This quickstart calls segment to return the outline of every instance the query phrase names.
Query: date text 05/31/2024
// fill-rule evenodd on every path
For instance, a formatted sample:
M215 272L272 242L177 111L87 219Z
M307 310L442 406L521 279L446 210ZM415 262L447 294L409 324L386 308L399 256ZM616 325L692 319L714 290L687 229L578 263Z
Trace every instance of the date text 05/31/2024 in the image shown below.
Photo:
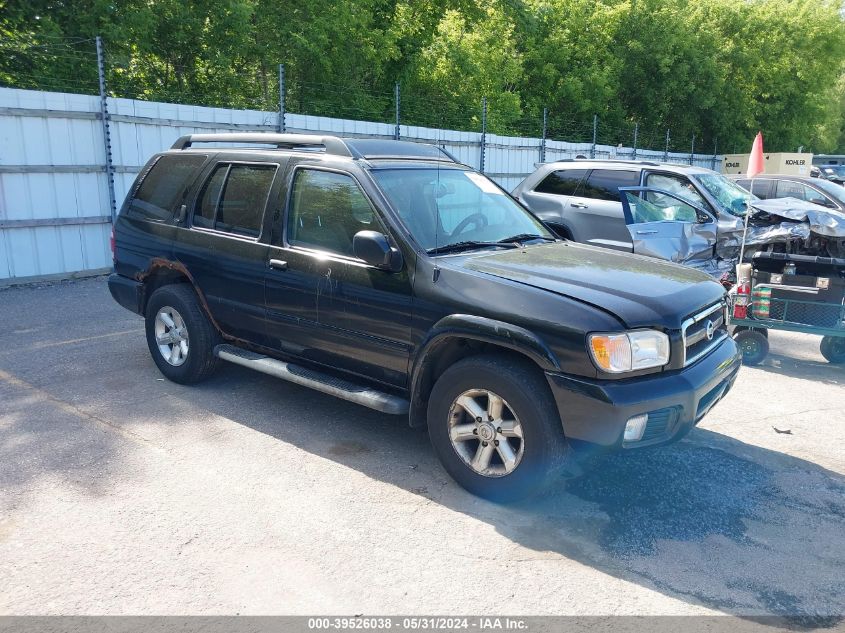
M516 631L527 630L527 624L523 619L504 617L433 617L316 617L308 619L308 630L350 630L354 629L379 631L384 630L425 630L442 631L475 630L483 631L502 630L511 630Z

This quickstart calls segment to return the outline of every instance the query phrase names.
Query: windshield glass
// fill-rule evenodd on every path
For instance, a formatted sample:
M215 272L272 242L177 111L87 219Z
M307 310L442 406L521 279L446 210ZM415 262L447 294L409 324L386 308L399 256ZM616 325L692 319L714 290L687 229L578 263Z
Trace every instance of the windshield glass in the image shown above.
M834 182L822 179L815 179L811 182L814 186L824 191L832 197L841 202L845 202L845 187Z
M693 175L698 182L718 203L722 210L737 216L743 216L746 209L746 202L759 199L732 181L720 174L711 173Z
M480 173L452 168L421 167L406 169L373 169L372 175L408 229L422 246L428 250L468 241L495 242L522 235L534 235L549 239L553 237L538 220L517 204L491 181Z
M827 174L837 176L841 178L845 177L845 165L829 165L821 168L821 171Z

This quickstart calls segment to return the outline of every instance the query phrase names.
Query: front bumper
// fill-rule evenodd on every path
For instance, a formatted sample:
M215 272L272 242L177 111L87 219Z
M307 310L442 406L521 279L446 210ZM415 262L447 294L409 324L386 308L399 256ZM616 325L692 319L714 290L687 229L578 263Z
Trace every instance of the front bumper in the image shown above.
M618 381L591 380L550 372L546 375L558 407L565 434L568 439L609 448L631 448L663 444L682 438L731 389L741 364L741 354L732 338L727 338L703 358L683 370ZM642 440L623 444L623 432L628 418L649 413L649 420Z

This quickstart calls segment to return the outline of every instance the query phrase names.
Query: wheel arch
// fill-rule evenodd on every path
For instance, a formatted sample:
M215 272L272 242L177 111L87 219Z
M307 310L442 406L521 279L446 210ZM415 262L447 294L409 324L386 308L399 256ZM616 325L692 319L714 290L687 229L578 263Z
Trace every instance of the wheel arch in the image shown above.
M185 283L191 286L200 304L201 308L213 326L218 332L222 332L218 324L213 317L203 294L198 287L188 269L181 263L161 258L157 258L152 260L147 270L137 275L137 280L143 283L143 290L139 307L141 314L145 314L147 305L150 298L156 290L167 285Z
M433 327L421 345L414 361L410 379L411 404L409 414L409 424L413 427L425 426L428 397L438 377L449 367L460 360L472 356L493 353L506 354L527 360L540 371L560 371L559 361L546 344L537 336L524 328L500 321L478 316L457 314L444 317Z

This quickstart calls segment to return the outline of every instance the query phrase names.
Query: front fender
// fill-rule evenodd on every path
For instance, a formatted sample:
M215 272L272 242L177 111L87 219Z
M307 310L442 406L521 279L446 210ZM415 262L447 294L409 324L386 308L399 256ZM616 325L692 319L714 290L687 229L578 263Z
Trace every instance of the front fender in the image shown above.
M456 339L470 340L488 343L510 350L528 357L544 371L560 372L560 365L554 353L537 335L524 328L498 320L466 314L454 314L443 318L434 325L420 344L412 368L410 385L411 401L411 426L423 425L425 402L425 394L430 386L425 384L426 371L438 357L438 353L445 344Z

